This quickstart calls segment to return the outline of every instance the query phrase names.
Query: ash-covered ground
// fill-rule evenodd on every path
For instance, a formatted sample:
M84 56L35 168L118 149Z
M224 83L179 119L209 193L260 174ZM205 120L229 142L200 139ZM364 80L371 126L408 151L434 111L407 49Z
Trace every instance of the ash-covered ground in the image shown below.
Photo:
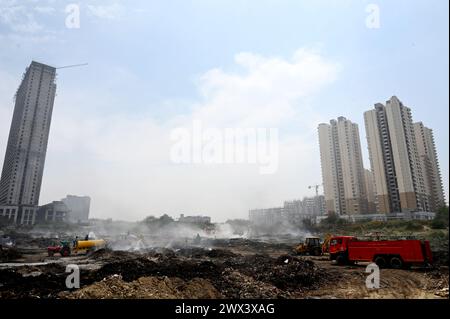
M136 236L131 234L119 235L107 239L109 248L101 249L88 254L67 257L47 256L46 248L62 238L35 234L13 233L16 247L2 250L0 268L0 298L66 298L70 299L87 298L101 299L106 298L290 298L448 298L448 254L440 256L435 267L426 269L416 268L409 270L381 269L381 289L366 289L366 264L350 266L336 266L329 261L327 256L296 256L293 249L302 238L289 236L263 237L257 239L200 237L175 237L158 235ZM66 265L76 264L80 270L80 289L70 289L66 288Z

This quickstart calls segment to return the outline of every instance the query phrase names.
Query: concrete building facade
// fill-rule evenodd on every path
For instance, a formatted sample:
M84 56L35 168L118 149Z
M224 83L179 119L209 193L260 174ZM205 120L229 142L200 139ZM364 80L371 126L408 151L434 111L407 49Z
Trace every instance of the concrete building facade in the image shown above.
M429 211L428 202L416 140L410 108L404 106L398 98L394 96L385 105L378 102L373 110L366 111L364 115L371 167L374 177L377 209L377 213L388 213L422 211Z
M67 222L70 211L66 204L61 201L56 201L39 207L36 216L35 223L44 223Z
M322 194L317 196L309 197L304 197L303 200L299 200L285 201L283 207L284 211L303 216L311 216L326 215L326 209L325 198Z
M304 197L303 200L297 200L285 201L283 207L278 207L259 209L253 209L249 211L249 220L251 224L256 227L264 227L266 230L280 232L292 230L302 226L305 220L312 222L314 222L317 217L322 216L326 216L325 197L322 195L311 197Z
M336 120L331 120L329 124L323 123L318 126L322 175L326 207L327 213L350 214L367 213L367 195L358 125L343 117L340 117Z
M284 220L283 216L284 208L280 207L275 207L273 208L257 209L253 209L249 211L249 220L252 224L260 226L261 225L266 226L270 226L282 223Z
M445 206L445 199L437 152L432 129L425 127L421 121L414 124L415 137L417 144L417 149L424 177L426 192L428 196L429 206L431 211L436 212L442 207Z
M55 68L33 61L24 74L22 80L15 97L15 105L0 183L0 207L18 206L13 218L20 224L29 224L34 222L40 194L52 113L56 90L55 78L57 73Z
M374 179L373 174L370 170L366 169L365 170L365 179L367 195L368 209L367 209L369 214L375 214L377 210L376 209L376 196Z
M78 223L87 222L89 218L91 198L87 196L82 196L68 195L61 200L68 208L70 211L68 218L69 222Z

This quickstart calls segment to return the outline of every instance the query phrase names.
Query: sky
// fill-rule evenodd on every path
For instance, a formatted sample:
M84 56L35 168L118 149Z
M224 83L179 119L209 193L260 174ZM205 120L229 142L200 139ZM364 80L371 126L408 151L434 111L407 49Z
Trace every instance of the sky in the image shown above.
M433 128L447 200L449 180L448 122L449 98L449 31L448 0L430 0L365 1L359 0L256 0L228 1L223 0L115 1L0 0L0 158L4 156L13 109L13 98L26 67L34 60L57 67L82 63L88 66L58 70L57 89L40 201L42 205L70 194L91 196L91 217L127 220L140 220L149 215L169 214L175 217L182 213L210 215L214 221L248 217L248 209L282 206L284 201L315 195L307 186L321 183L320 159L317 132L317 124L342 115L359 124L365 167L370 169L363 116L365 111L395 95L412 110L413 119ZM276 164L270 173L261 174L261 162L227 163L195 161L195 155L190 154L191 161L180 163L173 160L176 132L192 133L183 143L195 146L195 128L198 124L215 137L224 135L227 129L276 129L276 144L270 162Z

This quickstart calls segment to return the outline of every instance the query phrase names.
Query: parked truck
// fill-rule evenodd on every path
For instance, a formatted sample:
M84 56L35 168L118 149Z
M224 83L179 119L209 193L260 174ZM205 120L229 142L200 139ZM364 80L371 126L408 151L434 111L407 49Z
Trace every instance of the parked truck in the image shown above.
M375 262L381 268L389 267L398 269L401 268L406 268L412 265L427 265L432 264L432 254L429 241L415 240L361 240L352 236L336 236L331 238L329 248L330 260L335 260L338 265L351 264L357 262Z
M61 241L59 245L54 245L47 247L48 256L53 256L57 253L63 257L67 257L72 255L85 254L106 247L106 242L102 239L90 239L86 240L75 240L72 244L68 241Z

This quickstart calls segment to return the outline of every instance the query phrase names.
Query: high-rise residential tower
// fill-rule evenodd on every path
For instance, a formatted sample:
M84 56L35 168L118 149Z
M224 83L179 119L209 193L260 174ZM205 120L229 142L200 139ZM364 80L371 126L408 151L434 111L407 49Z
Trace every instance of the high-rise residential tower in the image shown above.
M333 212L340 214L361 214L367 212L367 196L359 133L358 125L343 117L339 117L338 120L331 120L329 124L323 123L318 126L322 174L327 213Z
M56 68L33 61L24 74L22 80L15 97L15 105L0 183L0 215L7 216L22 224L34 224L40 193L48 140L53 107L56 89L55 79L56 75Z
M373 174L370 170L366 169L365 170L365 179L367 195L368 207L368 213L373 214L377 213L376 212L376 200L375 185L374 181Z
M415 137L417 144L417 148L421 163L423 175L429 202L430 210L434 212L445 205L445 200L440 170L437 153L434 140L433 131L429 128L425 127L421 121L414 124Z
M417 146L410 108L404 106L398 98L394 96L386 102L386 106L380 103L376 104L374 109L364 113L365 122L371 167L374 177L378 213L406 212L411 211L429 211L428 201L420 159Z

